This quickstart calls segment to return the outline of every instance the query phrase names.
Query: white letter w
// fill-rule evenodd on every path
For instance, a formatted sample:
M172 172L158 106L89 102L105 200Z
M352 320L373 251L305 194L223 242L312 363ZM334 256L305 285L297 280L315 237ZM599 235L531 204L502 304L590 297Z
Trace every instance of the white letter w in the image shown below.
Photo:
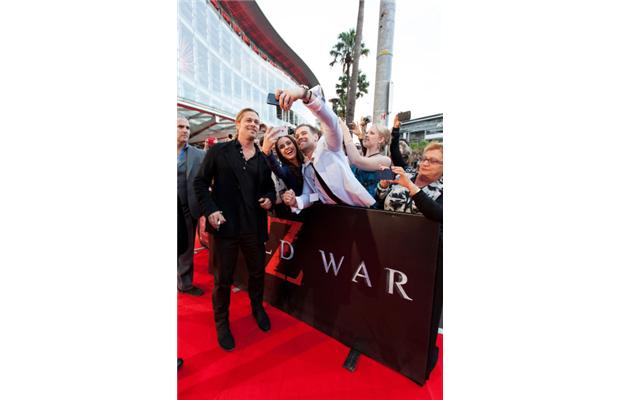
M333 254L331 252L329 253L330 257L330 260L328 264L326 260L325 254L322 250L318 250L321 254L323 262L324 267L327 274L329 272L330 268L333 268L334 272L335 277L338 273L344 258L344 257L345 256L341 257L340 261L336 267L336 265Z

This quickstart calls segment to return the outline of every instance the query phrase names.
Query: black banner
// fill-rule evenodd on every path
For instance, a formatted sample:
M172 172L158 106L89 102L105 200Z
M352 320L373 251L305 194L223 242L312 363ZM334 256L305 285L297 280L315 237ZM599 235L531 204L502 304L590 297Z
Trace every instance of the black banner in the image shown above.
M314 205L303 212L303 221L270 218L270 239L266 246L267 258L265 281L265 301L347 345L396 370L422 386L432 368L437 325L441 302L441 271L438 267L440 225L421 216L350 207ZM245 287L247 271L240 264L237 273L240 285Z

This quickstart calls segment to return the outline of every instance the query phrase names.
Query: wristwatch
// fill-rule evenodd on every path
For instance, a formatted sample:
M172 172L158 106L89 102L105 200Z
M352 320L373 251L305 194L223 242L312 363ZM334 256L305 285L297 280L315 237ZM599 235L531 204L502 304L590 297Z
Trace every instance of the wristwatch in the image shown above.
M308 104L310 102L311 96L311 92L308 86L304 85L300 85L300 87L304 89L305 91L304 95L302 99L302 100L304 104Z

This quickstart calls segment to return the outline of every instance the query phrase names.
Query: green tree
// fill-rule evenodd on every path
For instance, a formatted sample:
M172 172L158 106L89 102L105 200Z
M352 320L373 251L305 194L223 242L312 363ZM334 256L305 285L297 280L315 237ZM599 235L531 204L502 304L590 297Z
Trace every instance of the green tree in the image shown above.
M350 29L349 31L340 33L337 42L330 51L330 55L334 58L329 65L333 67L337 63L342 64L342 74L339 78L339 82L336 85L336 90L340 100L336 106L337 114L344 118L346 114L346 107L351 76L351 70L354 60L355 39L356 39L355 29ZM368 93L368 89L369 83L366 79L366 75L359 70L357 82L358 86L355 98L359 98ZM369 53L369 49L365 47L365 43L361 42L360 47L360 56L367 56Z
M415 141L415 140L410 143L410 147L412 151L416 153L421 154L423 150L429 143L429 141L422 139L423 140Z
M346 114L346 107L348 95L349 85L349 77L344 74L339 77L339 81L336 85L336 92L340 101L336 105L336 112L340 117L345 118ZM368 90L369 83L366 79L366 75L363 73L358 74L357 86L356 99L362 97Z

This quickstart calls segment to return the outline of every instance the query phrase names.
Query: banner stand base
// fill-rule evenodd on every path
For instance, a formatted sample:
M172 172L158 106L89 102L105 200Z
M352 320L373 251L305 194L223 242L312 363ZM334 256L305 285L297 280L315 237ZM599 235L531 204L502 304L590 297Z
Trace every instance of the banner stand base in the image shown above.
M343 365L343 367L351 372L354 372L357 366L358 361L360 354L360 352L352 348L351 348L349 353Z

